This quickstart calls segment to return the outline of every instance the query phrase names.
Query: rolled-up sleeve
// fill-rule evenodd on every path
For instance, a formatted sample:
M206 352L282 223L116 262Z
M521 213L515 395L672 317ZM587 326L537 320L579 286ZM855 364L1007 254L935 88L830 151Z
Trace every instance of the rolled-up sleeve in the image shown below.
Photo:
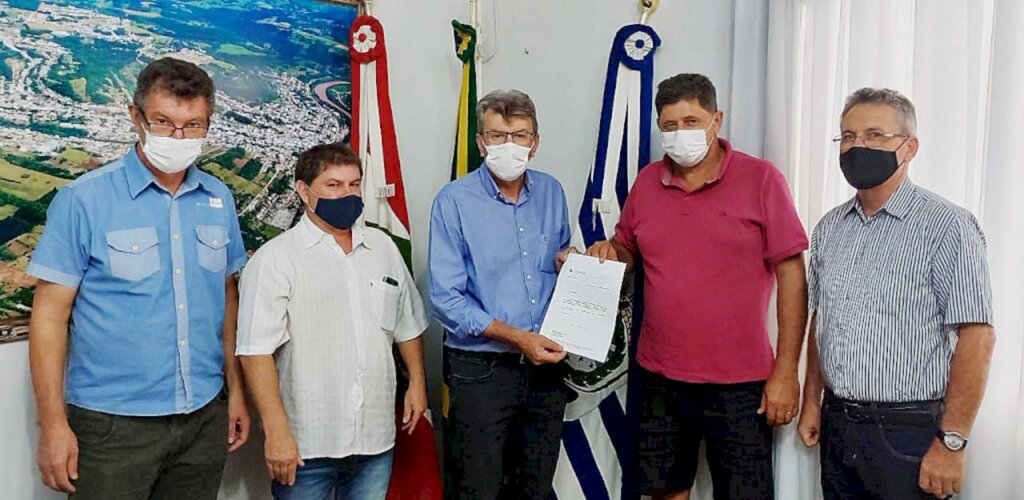
M459 214L453 201L442 191L436 198L432 208L429 238L428 264L430 277L429 284L429 292L432 308L437 319L450 334L462 337L479 336L494 320L468 292L469 278L466 259L466 248L463 236Z
M27 273L37 278L71 288L77 289L88 267L90 238L87 217L82 213L82 209L76 198L74 189L69 187L60 190L54 198L47 211L45 228L32 257Z
M968 213L963 213L952 221L940 245L936 256L933 261L933 285L943 316L943 323L950 326L972 323L993 324L992 302L992 295L989 271L986 258L986 246L983 232L974 216Z
M290 340L287 330L287 308L291 285L288 273L281 269L273 255L257 254L245 269L240 279L240 294L236 343L236 355L266 355L273 354L277 348Z

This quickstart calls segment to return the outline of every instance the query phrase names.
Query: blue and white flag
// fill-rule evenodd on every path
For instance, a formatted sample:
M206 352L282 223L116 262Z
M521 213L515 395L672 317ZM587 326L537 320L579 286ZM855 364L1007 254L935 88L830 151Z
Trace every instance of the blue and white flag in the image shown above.
M554 482L555 495L561 499L621 499L624 494L623 466L631 453L630 425L626 414L627 376L630 354L630 334L633 328L633 281L627 278L620 300L615 332L608 357L604 363L573 355L567 357L570 371L565 380L574 394L566 408L561 450ZM633 24L622 27L615 36L608 65L596 156L589 175L573 244L581 249L612 237L628 193L640 169L650 162L654 54L661 41L653 28L643 24Z

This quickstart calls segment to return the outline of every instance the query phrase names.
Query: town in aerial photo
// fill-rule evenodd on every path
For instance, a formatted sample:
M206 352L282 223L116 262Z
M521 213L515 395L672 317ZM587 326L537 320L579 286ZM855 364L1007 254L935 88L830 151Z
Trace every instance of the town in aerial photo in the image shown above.
M293 191L292 168L297 152L314 144L347 139L350 125L350 93L347 33L358 11L353 7L323 0L225 0L175 1L0 0L0 327L0 342L24 334L19 326L30 314L34 280L25 273L33 250L44 228L46 209L59 189L88 171L123 156L136 139L127 110L139 71L150 61L167 55L194 62L211 74L217 86L217 106L199 167L224 181L234 192L247 249L252 251L293 223L299 202Z

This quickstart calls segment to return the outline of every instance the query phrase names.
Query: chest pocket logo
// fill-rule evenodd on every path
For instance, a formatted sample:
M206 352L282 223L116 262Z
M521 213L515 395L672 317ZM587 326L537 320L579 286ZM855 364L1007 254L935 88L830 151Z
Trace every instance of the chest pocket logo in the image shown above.
M227 262L227 246L230 242L227 232L227 228L224 226L196 225L198 261L200 266L209 271L219 273L225 270Z
M156 229L152 227L139 228L120 230L106 233L106 239L109 249L109 260L111 274L118 278L133 281L141 280L152 275L158 271L160 267L158 240Z

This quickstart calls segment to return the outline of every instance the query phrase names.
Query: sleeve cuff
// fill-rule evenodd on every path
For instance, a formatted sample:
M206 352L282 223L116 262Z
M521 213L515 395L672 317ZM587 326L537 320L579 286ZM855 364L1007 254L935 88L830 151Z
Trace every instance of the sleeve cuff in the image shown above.
M276 345L270 344L249 344L251 345L239 346L236 347L235 356L241 356L273 355L281 344Z
M61 272L51 268L35 263L30 263L28 270L28 274L39 279L77 290L82 278L71 274Z
M461 328L466 336L479 337L494 319L487 313L481 310L475 310L470 316L463 328Z
M227 274L232 275L238 273L246 264L248 260L248 255L244 254L234 261L227 269Z
M399 343L410 341L422 336L425 332L427 327L426 323L421 325L418 325L403 332L395 332L394 337L394 342Z
M765 259L772 265L777 264L808 249L808 242L803 242L793 246L783 251L773 254Z

